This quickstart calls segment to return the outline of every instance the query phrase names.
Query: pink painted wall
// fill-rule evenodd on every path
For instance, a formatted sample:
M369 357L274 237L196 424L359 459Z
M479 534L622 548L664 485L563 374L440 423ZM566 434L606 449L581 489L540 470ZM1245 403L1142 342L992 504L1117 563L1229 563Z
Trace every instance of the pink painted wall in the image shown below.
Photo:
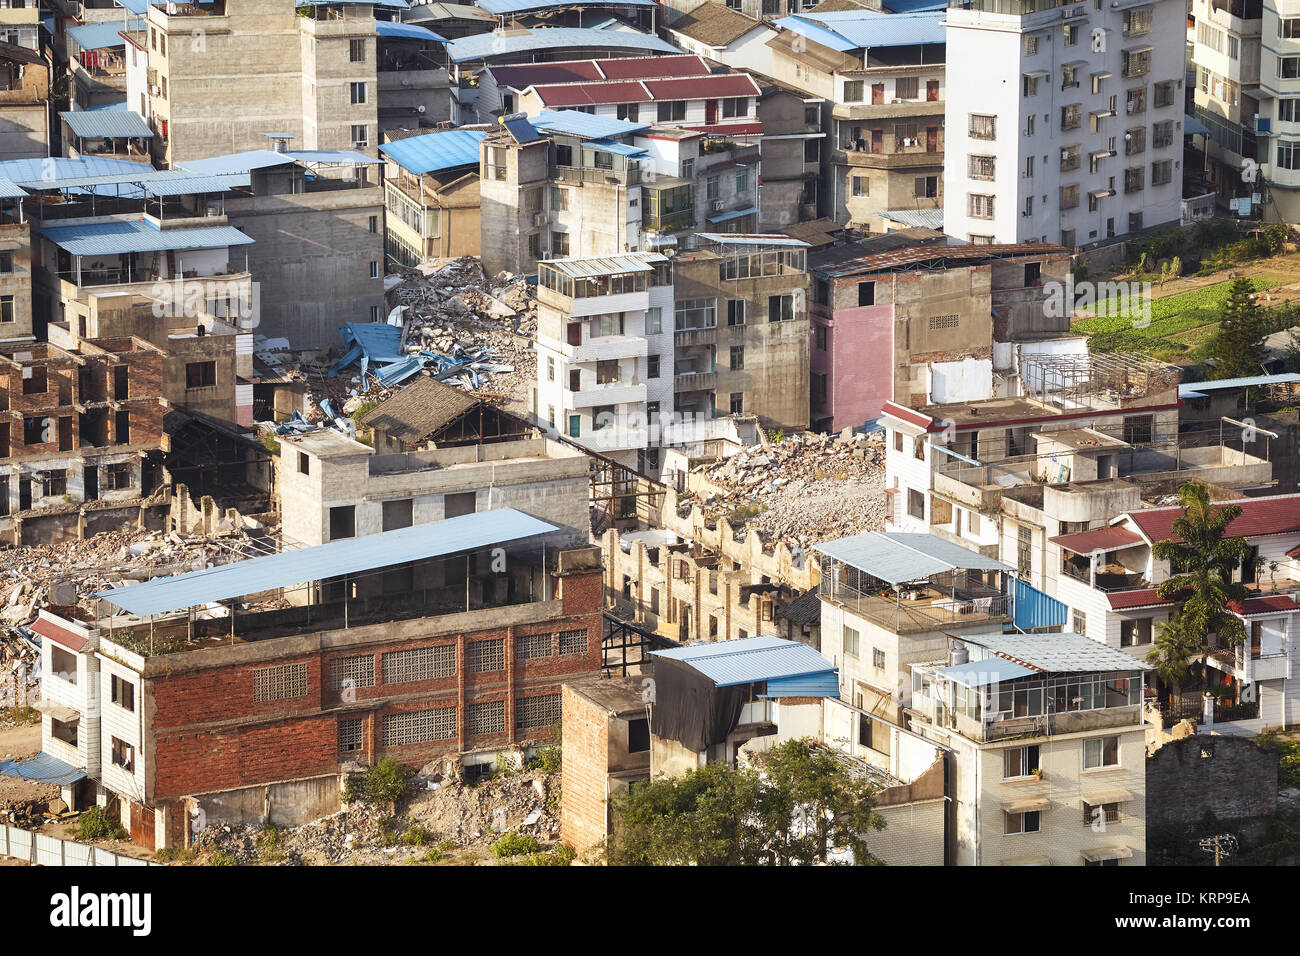
M884 402L893 400L894 364L894 305L886 304L838 309L832 315L827 354L830 371L828 390L834 430L860 425L867 419L877 417Z

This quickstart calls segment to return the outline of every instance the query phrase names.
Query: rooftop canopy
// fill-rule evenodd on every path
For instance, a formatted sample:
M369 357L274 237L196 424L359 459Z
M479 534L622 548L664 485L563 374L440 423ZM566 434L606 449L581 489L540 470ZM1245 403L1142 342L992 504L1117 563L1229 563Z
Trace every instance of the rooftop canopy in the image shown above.
M376 24L376 33L380 38L391 39L411 39L445 43L447 39L427 28L409 23L401 23L392 21L378 20Z
M284 588L403 563L445 556L557 531L556 526L513 509L497 509L404 528L241 561L179 575L157 578L140 584L99 592L96 596L138 617L171 612L278 588Z
M695 645L670 650L653 652L651 656L685 663L708 678L716 686L721 687L818 675L834 675L836 671L833 663L808 645L772 636L757 636L749 638ZM836 686L829 696L838 696L838 680Z
M945 43L944 21L946 10L893 14L864 9L827 13L808 12L776 20L777 27L800 34L821 45L841 53L864 49Z
M344 165L375 165L383 161L362 153L349 150L289 150L282 152L265 149L260 149L184 162L183 168L193 174L216 175L245 172L289 164L309 164L318 163Z
M136 112L128 110L62 112L60 116L67 124L74 136L82 138L93 137L118 138L153 138L154 134L142 117Z
M252 244L254 240L231 226L188 229L161 230L141 221L129 220L112 221L48 227L42 230L42 234L54 244L74 255L82 256L225 247Z
M531 11L550 10L587 5L594 5L616 7L653 7L657 5L655 0L476 0L475 5L497 16L521 13Z
M527 54L543 50L585 49L636 50L658 53L681 53L678 49L655 36L627 30L608 30L562 27L532 29L520 32L479 34L454 39L447 44L448 58L457 63L484 60L499 56Z
M557 272L575 279L607 275L618 275L636 272L652 272L652 263L668 262L667 256L657 253L630 253L621 256L549 260L544 265Z
M554 111L543 111L529 120L539 132L571 135L585 139L601 139L623 136L649 129L651 124L594 115L577 110L558 110Z
M1152 670L1150 664L1087 637L1073 633L1020 634L1018 633L962 635L961 641L985 648L998 662L988 658L974 663L989 667L995 663L1000 667L1006 662L1013 662L1038 672L1061 673L1078 672Z
M405 138L394 142L383 144L378 147L382 154L412 174L417 175L461 166L478 165L480 157L480 144L485 137L485 133L477 130L456 129Z
M840 561L891 585L915 581L955 570L984 570L1011 571L1010 567L996 560L961 547L929 533L869 532L816 545L813 549L828 557Z
M133 20L126 24L119 20L102 22L70 27L66 32L67 37L72 40L83 50L90 50L121 47L125 47L126 39L121 35L124 30L132 31L145 29L144 20Z
M1286 373L1282 374L1252 376L1182 384L1179 385L1179 398L1196 397L1201 393L1218 390L1286 384L1290 384L1300 382L1300 373Z

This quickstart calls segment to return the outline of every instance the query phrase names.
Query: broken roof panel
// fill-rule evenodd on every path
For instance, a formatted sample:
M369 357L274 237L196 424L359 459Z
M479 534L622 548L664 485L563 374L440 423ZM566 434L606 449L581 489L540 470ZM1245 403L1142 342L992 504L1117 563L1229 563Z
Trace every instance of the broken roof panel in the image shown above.
M837 673L834 664L808 645L771 636L756 637L694 645L663 651L652 652L651 656L683 662L708 678L718 687ZM838 697L838 679L834 688L825 695Z
M459 553L556 531L557 526L510 508L492 510L326 544L249 559L100 592L95 595L118 608L141 617L181 610L278 588L284 588L403 563Z
M86 777L86 773L51 755L43 752L26 761L14 761L10 760L0 761L0 774L53 785L68 786Z
M460 389L449 386L426 376L419 378L384 401L361 418L362 424L381 430L391 436L409 444L416 444L479 405L480 401Z
M161 230L140 221L126 220L114 220L73 225L46 227L40 231L50 241L71 254L81 256L224 247L251 244L255 241L232 226Z
M434 171L478 164L480 159L480 144L486 135L483 131L456 129L411 137L380 145L378 151L414 175L420 175Z
M907 227L916 227L932 229L939 231L943 229L944 214L943 209L897 210L881 211L879 215L892 221L898 222Z

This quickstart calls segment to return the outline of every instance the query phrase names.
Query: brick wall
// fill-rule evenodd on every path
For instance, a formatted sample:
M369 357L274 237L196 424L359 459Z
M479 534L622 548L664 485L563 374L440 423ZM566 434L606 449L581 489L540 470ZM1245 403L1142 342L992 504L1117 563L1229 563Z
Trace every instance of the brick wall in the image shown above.
M581 853L606 837L609 736L609 718L606 709L565 686L562 699L563 751L561 782L561 840Z
M1251 739L1225 736L1197 735L1166 743L1146 760L1146 801L1148 830L1170 825L1199 823L1208 811L1221 820L1246 820L1271 814L1276 811L1278 779L1278 756L1261 749Z

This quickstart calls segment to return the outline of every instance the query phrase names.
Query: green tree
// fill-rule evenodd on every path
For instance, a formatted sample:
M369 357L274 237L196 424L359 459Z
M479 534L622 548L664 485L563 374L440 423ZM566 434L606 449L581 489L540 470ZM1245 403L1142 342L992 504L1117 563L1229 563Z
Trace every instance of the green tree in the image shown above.
M1220 379L1255 375L1261 373L1261 363L1265 356L1264 340L1269 331L1264 310L1253 298L1253 285L1249 279L1239 278L1231 285L1218 331L1211 346L1211 353L1216 362L1214 377Z
M1147 658L1165 681L1180 689L1199 673L1200 659L1208 652L1210 634L1217 634L1232 647L1245 639L1245 624L1227 608L1230 602L1243 599L1250 592L1232 577L1249 552L1245 537L1227 537L1227 528L1243 510L1236 505L1211 506L1207 488L1198 482L1185 482L1178 491L1183 515L1172 522L1173 539L1153 543L1153 557L1170 563L1171 576L1157 587L1161 597L1181 599L1180 607L1160 631Z

